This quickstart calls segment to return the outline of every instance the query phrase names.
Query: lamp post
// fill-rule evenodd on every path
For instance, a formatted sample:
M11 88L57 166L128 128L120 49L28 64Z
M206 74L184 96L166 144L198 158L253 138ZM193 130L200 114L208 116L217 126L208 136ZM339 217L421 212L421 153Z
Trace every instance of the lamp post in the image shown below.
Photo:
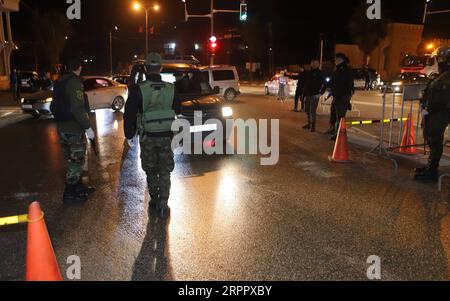
M153 9L156 13L157 12L160 10L160 5L158 4L154 4L153 6L143 7L143 5L139 2L134 2L133 5L133 9L136 11L144 10L145 12L145 21L146 41L146 56L148 55L149 51L149 38L148 34L149 28L149 11Z
M113 40L113 34L112 29L109 34L110 52L110 75L112 78L113 74ZM117 31L119 30L117 26L114 26L114 30Z

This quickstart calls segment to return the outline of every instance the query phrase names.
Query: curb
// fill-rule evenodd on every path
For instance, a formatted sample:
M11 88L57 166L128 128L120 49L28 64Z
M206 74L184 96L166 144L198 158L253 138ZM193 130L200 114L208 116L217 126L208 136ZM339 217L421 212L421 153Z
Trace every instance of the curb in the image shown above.
M23 114L13 113L15 114L8 115L2 118L0 118L0 128L2 128L27 120L32 118L32 116L28 114Z

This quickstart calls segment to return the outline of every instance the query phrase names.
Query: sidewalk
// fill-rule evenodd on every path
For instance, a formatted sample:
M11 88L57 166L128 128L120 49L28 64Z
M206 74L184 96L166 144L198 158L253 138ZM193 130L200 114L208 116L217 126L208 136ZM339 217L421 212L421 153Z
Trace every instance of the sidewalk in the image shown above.
M20 108L20 102L18 101L14 101L12 97L12 94L8 91L0 91L0 108L9 107L13 107Z
M15 124L31 118L31 115L27 114L23 114L20 106L20 102L13 101L12 96L10 92L0 91L0 128L3 128L13 124Z

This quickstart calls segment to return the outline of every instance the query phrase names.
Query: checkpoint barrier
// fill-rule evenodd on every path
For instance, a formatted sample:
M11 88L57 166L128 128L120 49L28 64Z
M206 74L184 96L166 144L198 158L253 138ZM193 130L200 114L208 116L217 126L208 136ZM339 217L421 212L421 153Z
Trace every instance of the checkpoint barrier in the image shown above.
M368 152L364 154L364 164L368 155L378 156L392 162L394 167L394 174L397 175L399 164L389 153L396 150L400 153L406 153L411 154L413 149L419 146L423 146L425 152L426 143L416 144L419 139L419 130L414 131L414 125L413 120L415 105L417 102L417 119L416 128L419 129L422 121L422 114L419 103L427 86L423 84L411 84L409 85L404 85L400 111L400 117L396 116L397 112L397 98L398 94L392 88L392 100L390 120L396 120L400 121L400 125L397 137L397 142L395 145L394 136L394 132L393 121L387 130L384 122L380 122L380 135L378 145ZM390 86L386 85L383 88L381 115L381 120L386 120L387 110L387 96ZM406 121L406 126L404 126L405 116L406 110L408 110ZM388 134L386 146L385 138L386 132Z
M38 202L33 202L29 207L29 211L28 215L23 215L0 218L0 227L19 224L28 224L27 235L26 266L26 281L63 281L55 254L44 219L44 214Z

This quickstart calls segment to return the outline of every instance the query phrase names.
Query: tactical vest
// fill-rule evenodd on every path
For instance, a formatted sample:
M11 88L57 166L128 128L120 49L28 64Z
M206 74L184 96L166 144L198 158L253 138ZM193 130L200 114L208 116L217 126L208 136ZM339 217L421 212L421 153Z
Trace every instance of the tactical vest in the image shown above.
M450 109L450 72L446 72L439 77L430 84L429 106L432 111L436 112Z
M138 118L138 131L141 136L147 133L156 133L171 132L172 123L175 120L176 114L172 107L173 107L174 92L174 85L164 82L155 82L147 81L139 84L143 99L142 104L142 114Z

